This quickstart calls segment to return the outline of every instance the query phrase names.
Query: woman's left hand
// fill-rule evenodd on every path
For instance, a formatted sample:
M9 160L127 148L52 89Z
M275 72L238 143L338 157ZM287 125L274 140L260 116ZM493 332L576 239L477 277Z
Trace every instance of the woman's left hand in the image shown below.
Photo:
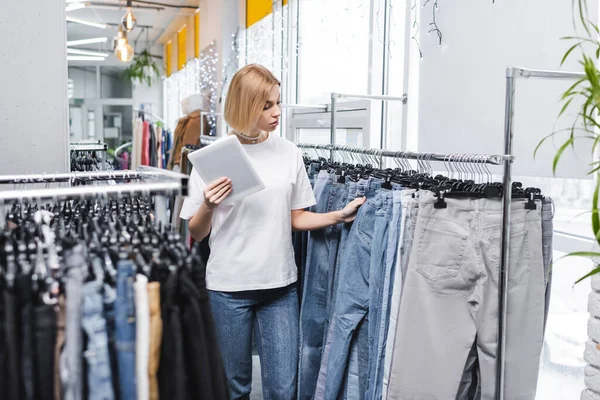
M366 201L366 197L360 197L355 199L344 207L340 212L340 221L346 223L353 222L356 217L358 210Z

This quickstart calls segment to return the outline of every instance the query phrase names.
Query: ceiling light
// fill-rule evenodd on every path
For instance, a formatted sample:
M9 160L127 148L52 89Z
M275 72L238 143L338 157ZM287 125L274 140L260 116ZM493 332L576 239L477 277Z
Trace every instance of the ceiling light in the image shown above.
M117 47L115 54L117 58L118 59L123 62L128 62L132 60L134 55L134 51L133 47L126 42Z
M130 31L134 29L137 23L137 20L133 14L131 10L132 3L131 0L128 0L127 3L128 10L122 21L123 27L128 31Z
M79 19L70 17L66 17L66 20L69 22L81 24L99 28L102 29L106 29L107 25L106 24L93 22Z
M80 9L84 8L90 5L90 3L89 2L85 3L81 2L72 2L66 6L66 12L74 11Z
M67 53L70 54L85 55L90 56L103 57L107 57L110 55L107 53L97 52L95 51L83 50L67 48Z
M67 56L67 60L70 61L104 61L105 59L106 58L102 57L82 56Z
M95 38L79 40L69 41L67 42L67 46L74 46L88 44L100 43L104 43L108 41L108 38L104 37L98 37L100 38Z

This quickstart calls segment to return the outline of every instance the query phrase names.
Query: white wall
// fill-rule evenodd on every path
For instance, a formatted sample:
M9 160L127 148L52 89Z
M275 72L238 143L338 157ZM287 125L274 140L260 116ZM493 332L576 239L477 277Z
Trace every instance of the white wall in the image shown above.
M58 171L65 172L68 167L68 124L66 39L65 6L61 1L32 0L28 1L2 1L0 16L0 35L3 44L0 54L0 149L2 153L0 160L0 174L53 172Z
M539 69L558 69L563 55L571 44L559 38L573 34L571 1L527 0L506 0L498 1L465 0L458 2L439 2L437 21L443 35L443 43L439 48L437 35L427 33L431 22L433 1L420 10L420 45L423 51L423 58L420 62L419 125L419 151L425 151L498 154L503 151L504 102L505 98L505 67L512 66ZM518 81L516 101L514 153L517 157L515 164L515 175L551 176L551 160L556 148L551 145L542 147L542 153L533 162L533 152L540 139L557 129L569 124L573 119L566 118L561 124L555 125L561 107L558 101L570 82L535 81ZM582 177L590 156L588 150L576 159L569 151L558 176ZM597 19L597 1L589 0L590 15ZM576 57L565 65L565 70L579 70Z

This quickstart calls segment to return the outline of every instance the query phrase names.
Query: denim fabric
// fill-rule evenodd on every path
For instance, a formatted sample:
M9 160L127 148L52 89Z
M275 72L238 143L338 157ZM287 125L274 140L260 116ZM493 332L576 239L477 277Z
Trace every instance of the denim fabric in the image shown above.
M388 224L376 224L376 212L384 206L384 200L379 196L369 198L360 209L348 237L347 250L342 256L342 263L344 267L339 273L338 294L327 340L331 339L329 350L325 362L320 365L319 379L324 379L325 385L325 399L337 398L342 386L345 368L348 358L352 337L358 325L368 312L370 292L369 288L371 272L371 246L378 246L374 241L375 227ZM358 183L359 192L366 189ZM370 186L366 193L372 193Z
M299 334L300 341L299 356L298 399L311 399L314 393L318 371L321 360L323 341L326 329L327 306L329 298L329 287L330 255L329 244L334 240L333 236L338 234L331 229L327 228L310 232L307 250L308 256L305 270L302 306L300 313ZM317 197L317 203L311 210L318 213L325 213L331 211L333 202L338 190L322 170L317 179L315 186L321 181L323 181Z
M13 289L7 288L3 291L4 307L4 326L5 330L4 334L6 354L5 358L6 362L3 369L6 374L5 382L6 382L5 392L8 399L21 399L23 392L20 377L21 359L19 353L20 344L19 335L19 319L18 298Z
M482 400L495 399L498 308L498 274L500 259L502 224L502 205L500 200L480 199L446 200L447 209L434 209L434 193L421 193L418 218L400 309L399 320L411 323L398 324L388 396L391 400L455 399L472 344L476 343L481 374ZM535 397L543 335L544 290L541 221L541 202L535 210L525 210L526 200L515 200L512 205L510 258L508 270L509 288L505 397L512 400L530 400Z
M32 315L33 306L32 302L33 298L33 293L30 274L22 274L17 277L16 282L16 286L19 299L20 328L19 332L21 363L21 380L24 390L23 400L32 400L36 397L35 388L36 384L34 376L34 372L33 323L33 313Z
M103 298L104 314L106 325L109 356L111 371L113 391L116 399L119 399L120 388L119 384L118 363L116 340L115 306L117 294L115 288L105 283L104 287Z
M37 400L54 400L54 347L56 343L57 329L56 313L53 307L45 304L34 307L34 340L35 352L34 359L36 383L35 391Z
M87 363L87 374L88 396L90 400L110 400L114 399L114 390L112 384L112 373L110 365L110 360L108 348L108 338L106 328L106 321L104 317L104 309L102 292L103 284L99 281L92 281L83 284L82 326L86 336L87 348L83 355Z
M543 261L544 269L545 297L544 328L545 329L550 305L552 273L551 268L553 257L553 224L554 204L551 198L547 197L542 201L542 239Z
M264 400L295 399L296 394L298 355L298 302L295 284L283 288L238 292L223 292L209 291L210 302L215 319L232 400L250 398L252 375L252 330L256 326L257 342L261 364Z
M135 399L137 396L135 376L136 376L136 357L135 353L136 343L136 315L134 289L135 265L129 260L119 260L117 268L117 298L115 302L115 312L116 344L118 367L120 397L122 400L129 399Z
M390 307L388 333L386 344L384 360L384 369L382 395L383 399L387 398L387 389L389 382L392 355L395 339L398 316L403 284L402 261L402 251L405 240L405 235L408 230L406 225L410 223L411 205L415 200L413 199L414 189L405 189L400 193L401 201L400 220L396 253L392 276L393 276L392 291L390 302Z
M373 296L371 296L369 316L370 326L375 327L372 331L374 341L371 350L369 377L370 383L366 398L381 399L383 391L384 361L386 352L387 340L390 317L391 301L395 271L396 259L401 226L402 210L401 202L403 193L397 189L390 193L386 193L388 204L388 209L379 211L388 222L387 247L382 265L384 270L383 285L376 297L378 301L375 305L378 314L373 313ZM377 270L377 263L370 268ZM372 258L372 263L377 261ZM375 284L381 280L377 279Z
M86 255L85 248L80 244L70 249L65 251L65 263L67 268L65 288L66 300L66 319L65 344L61 358L61 376L64 400L78 400L83 398L83 362L82 358L83 348L83 332L81 328L82 306L83 295L82 294L82 288L84 280L84 271L87 272L86 263Z

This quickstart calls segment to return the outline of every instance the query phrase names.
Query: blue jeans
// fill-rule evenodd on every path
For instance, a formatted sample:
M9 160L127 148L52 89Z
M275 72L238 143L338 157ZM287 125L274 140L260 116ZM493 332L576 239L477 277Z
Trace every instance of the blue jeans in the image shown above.
M118 367L120 399L135 399L137 395L135 376L136 376L136 359L135 355L136 341L136 316L133 285L135 273L135 265L129 260L122 260L118 262L117 271L117 298L115 302L115 313L116 343Z
M298 399L312 399L315 390L322 353L323 344L326 336L326 330L333 288L335 261L340 237L341 225L338 225L310 232L308 247L308 257L305 269L302 309L300 313L300 342ZM347 192L345 184L333 183L329 178L323 184L318 197L318 202L313 211L320 213L325 213L343 208ZM319 178L324 179L325 175L320 173Z
M382 195L372 196L377 185L366 190L368 201L361 207L348 237L347 250L342 256L341 262L344 267L339 274L338 293L327 341L331 343L326 357L326 364L321 365L322 375L319 379L325 378L325 399L335 399L339 395L342 386L352 338L356 329L367 314L373 289L369 289L376 279L383 279L384 273L371 270L375 262L371 263L372 254L384 253L387 248L387 230L388 224L384 217L391 202L386 202ZM358 353L360 364L361 355L366 349L359 344ZM362 387L364 388L364 377L368 372L361 368L360 373L363 377ZM377 270L382 271L381 266L377 264ZM379 221L376 213L381 214ZM362 185L359 183L359 192ZM379 282L378 287L384 284Z
M376 212L376 218L383 218L382 222L385 226L378 228L376 223L374 242L382 238L381 246L385 250L380 258L379 246L373 247L379 250L371 258L371 279L370 288L371 292L369 308L370 353L369 382L366 398L378 399L382 397L383 375L384 370L383 364L386 347L389 323L392 288L395 270L395 263L397 254L402 210L401 200L402 196L401 191L396 190L382 194L385 202L384 206ZM373 276L374 271L383 273L383 279L377 275Z
M109 400L114 399L114 390L112 384L112 378L108 345L108 340L104 310L103 298L101 293L103 286L101 281L93 281L83 284L82 326L87 338L87 348L84 354L87 364L87 377L89 400Z
M241 399L248 399L251 392L252 370L252 333L254 326L261 365L264 400L296 399L298 355L298 302L296 285L294 284L283 288L237 292L227 292L209 291L210 302L216 322L217 332L232 400Z

